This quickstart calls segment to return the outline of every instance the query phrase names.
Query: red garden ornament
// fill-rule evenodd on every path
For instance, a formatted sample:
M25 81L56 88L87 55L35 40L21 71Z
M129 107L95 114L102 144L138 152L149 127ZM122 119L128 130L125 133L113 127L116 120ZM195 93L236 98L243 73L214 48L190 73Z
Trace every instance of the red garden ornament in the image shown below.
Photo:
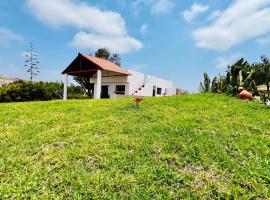
M244 100L252 100L253 98L252 94L246 90L242 90L240 93L240 98Z
M139 105L143 99L141 98L135 98L135 102L138 109Z

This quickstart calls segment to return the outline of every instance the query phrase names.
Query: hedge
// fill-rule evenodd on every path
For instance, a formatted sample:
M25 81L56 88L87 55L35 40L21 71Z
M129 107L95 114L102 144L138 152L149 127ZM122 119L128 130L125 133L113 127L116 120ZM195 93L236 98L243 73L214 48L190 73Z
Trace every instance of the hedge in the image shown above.
M14 102L35 101L44 101L56 99L62 99L63 95L63 83L55 82L36 82L22 81L18 81L13 83L0 87L0 102ZM69 86L69 93L75 95L83 95L83 89L79 86Z

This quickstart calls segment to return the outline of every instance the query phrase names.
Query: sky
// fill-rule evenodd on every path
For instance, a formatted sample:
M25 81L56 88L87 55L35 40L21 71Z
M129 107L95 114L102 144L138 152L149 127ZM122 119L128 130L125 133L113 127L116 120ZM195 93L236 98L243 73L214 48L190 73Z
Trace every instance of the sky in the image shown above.
M270 56L270 0L153 0L0 0L0 76L11 76L29 80L29 75L24 67L25 53L32 41L39 58L39 67L40 73L34 80L51 81L62 81L61 73L77 55L78 52L92 54L99 48L106 47L114 53L119 53L122 59L122 66L126 68L131 69L173 81L175 87L183 88L192 91L196 91L202 78L203 72L208 72L211 77L219 73L225 73L226 67L242 57L246 58L250 62L257 62L262 55Z

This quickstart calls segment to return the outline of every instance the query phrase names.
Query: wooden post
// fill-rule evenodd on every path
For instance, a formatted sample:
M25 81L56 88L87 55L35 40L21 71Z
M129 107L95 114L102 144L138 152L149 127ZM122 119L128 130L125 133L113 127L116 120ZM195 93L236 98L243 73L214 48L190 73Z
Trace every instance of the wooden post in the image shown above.
M101 78L102 74L101 70L97 70L97 77L95 87L96 85L95 89L94 93L95 93L94 97L96 98L94 99L100 99L101 95Z
M64 89L63 96L63 100L67 100L67 94L68 80L68 75L66 74L64 74Z

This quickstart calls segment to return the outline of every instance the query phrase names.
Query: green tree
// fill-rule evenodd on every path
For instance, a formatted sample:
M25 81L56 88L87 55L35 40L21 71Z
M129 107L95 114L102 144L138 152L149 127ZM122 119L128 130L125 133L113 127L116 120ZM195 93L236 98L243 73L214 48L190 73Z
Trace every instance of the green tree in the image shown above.
M221 93L225 91L226 87L226 77L219 74L218 76L214 77L214 79L212 81L211 88L211 92L216 93Z
M270 63L269 59L265 56L262 56L261 58L261 62L256 64L254 64L254 68L256 71L256 75L255 73L254 77L256 84L261 85L266 85L267 89L267 93L269 94L270 88Z
M207 93L211 91L211 81L208 74L206 73L204 73L204 81L202 82L200 82L200 92L205 93Z
M119 55L120 54L112 54L109 59L111 62L119 66L121 66L121 59Z
M93 96L94 84L90 83L90 77L84 77L78 76L74 76L73 78L83 89L83 90L85 93L89 98L93 98Z
M110 51L108 49L104 48L102 48L98 49L95 53L95 57L102 58L106 60L109 60L110 56Z
M119 66L121 66L121 59L119 55L120 54L111 54L111 53L108 49L104 48L100 48L102 49L98 49L95 53L95 56L101 58L106 59L104 60L108 60L115 64Z

